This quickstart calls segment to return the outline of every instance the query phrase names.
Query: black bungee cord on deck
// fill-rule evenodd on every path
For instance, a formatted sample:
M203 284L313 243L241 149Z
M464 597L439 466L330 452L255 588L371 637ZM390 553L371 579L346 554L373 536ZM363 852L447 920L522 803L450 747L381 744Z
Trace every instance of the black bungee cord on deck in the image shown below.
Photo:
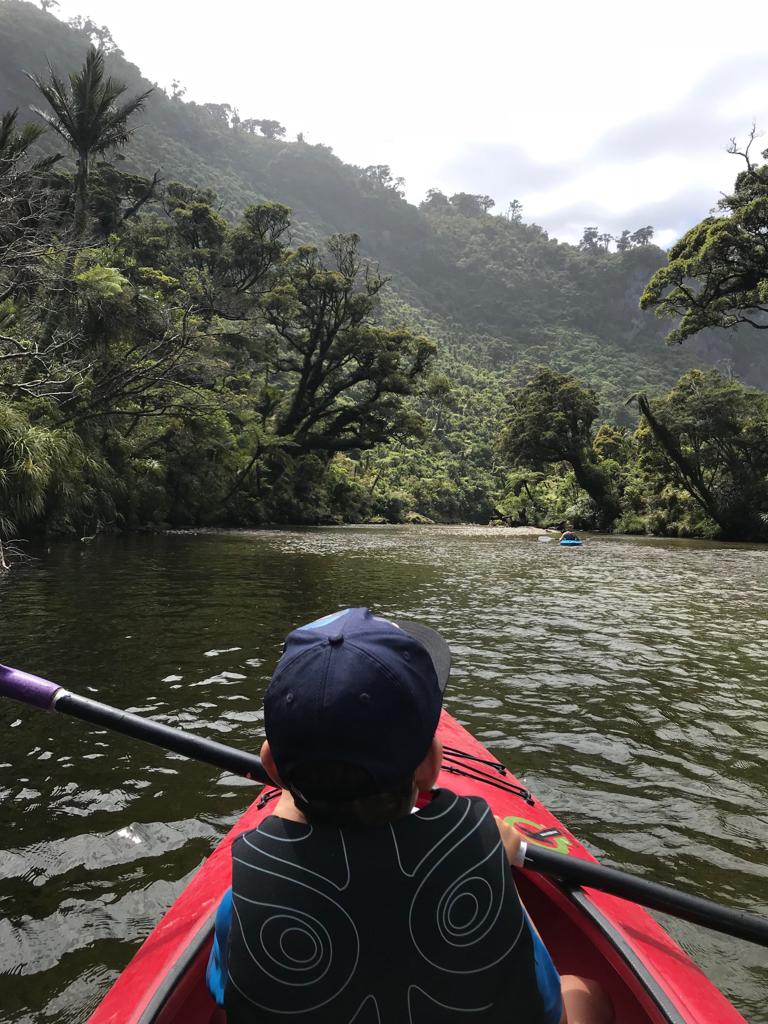
M501 763L488 761L454 748L444 748L444 760L442 766L442 771L481 782L498 789L515 794L523 799L531 806L535 806L535 801L530 791L523 787L494 776L473 764L462 763L468 761L483 764L495 769L502 775L506 774L507 770ZM458 767L457 762L463 766Z
M498 761L482 758L446 744L443 748L445 755L452 755L456 758L473 761L494 769L502 775L506 775L508 770L504 764Z

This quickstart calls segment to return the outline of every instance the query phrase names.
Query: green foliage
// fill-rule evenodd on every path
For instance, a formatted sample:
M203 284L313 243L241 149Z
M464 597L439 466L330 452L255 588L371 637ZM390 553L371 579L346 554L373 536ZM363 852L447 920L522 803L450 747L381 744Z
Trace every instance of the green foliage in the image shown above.
M57 160L59 156L45 157L32 161L27 161L28 151L33 144L38 141L45 129L42 125L33 123L19 124L18 119L18 109L6 112L0 118L0 179L7 181L12 178L16 187L20 186L22 176L38 175L42 171L51 167Z
M74 279L88 300L93 301L116 299L122 294L124 288L128 286L128 281L116 268L103 266L97 264L75 275Z
M89 176L93 158L126 145L132 133L127 124L130 115L142 109L151 89L122 103L117 102L127 88L124 84L105 76L104 51L90 44L82 69L70 73L68 86L57 74L49 63L47 79L27 72L27 76L45 100L49 109L31 108L70 148L77 158L77 172L74 179L75 210L74 215L74 231L76 236L81 235L86 226Z
M47 102L50 110L35 108L35 113L72 148L75 153L88 159L95 154L102 154L125 145L131 136L126 123L131 114L142 108L150 90L122 104L116 102L126 89L126 85L104 77L104 52L91 45L81 70L69 74L69 87L49 65L49 80L33 74L27 75Z
M636 239L625 252L581 251L548 237L539 226L524 223L516 206L514 216L493 216L492 197L470 194L448 198L435 192L421 210L404 201L395 171L383 164L360 169L342 163L327 146L265 138L258 127L238 118L232 104L200 105L184 101L178 87L173 98L156 89L147 100L141 126L124 153L121 171L147 179L160 166L166 179L217 192L222 216L230 223L249 205L269 200L292 208L294 242L320 245L328 235L358 233L363 256L380 261L392 276L390 295L419 321L426 317L434 323L434 337L466 362L487 369L503 369L520 361L557 366L591 385L617 410L631 391L668 387L688 367L730 359L735 372L756 385L768 385L768 353L759 345L709 337L692 352L668 353L663 343L663 329L651 314L637 310L638 299L647 280L665 261L665 254L638 231L629 232ZM0 95L25 111L35 100L33 88L15 69L44 73L44 52L58 68L77 68L98 26L66 25L20 0L6 0L0 7ZM127 84L130 94L147 92L151 84L117 52L106 52L105 67L111 76ZM579 339L578 365L565 365L572 336Z
M768 251L765 244L768 231L768 163L759 166L750 159L749 150L756 137L754 128L745 152L739 152L734 142L730 151L744 157L747 168L737 176L734 192L719 200L720 215L707 217L685 234L670 250L668 264L655 273L641 297L641 307L655 308L659 317L673 317L680 322L668 334L669 341L681 342L709 327L732 328L743 323L761 331L768 329ZM767 150L761 155L768 161Z
M158 171L150 179L140 175L127 173L106 162L98 162L91 174L89 182L89 209L94 229L105 238L120 228L124 221L136 216L145 204L156 198L160 179Z
M570 466L577 481L594 502L598 513L598 521L601 526L610 526L620 513L619 502L608 473L598 462L593 446L593 424L598 417L599 409L595 392L581 385L575 378L541 367L528 382L512 391L509 400L509 409L500 445L514 466L529 466L539 470L549 465L564 462Z
M542 367L536 373L531 380L511 393L509 414L501 443L514 464L545 465L553 462L579 460L591 445L591 428L598 415L599 410L595 393L581 386L576 379Z
M345 451L367 448L378 442L413 432L418 423L403 405L402 397L411 394L435 352L434 343L403 328L392 330L376 325L373 319L377 297L386 280L359 257L357 236L334 235L327 241L327 262L316 247L304 246L285 256L273 288L262 297L264 314L278 341L273 360L273 379L288 396L276 408L276 434L291 438L301 453Z
M8 72L12 62L35 69L44 46L60 67L81 68L70 76L35 79L50 103L51 133L6 114L0 131L0 545L18 528L91 535L101 529L283 522L575 522L577 526L689 534L757 535L764 527L763 404L708 378L692 389L685 379L665 397L646 400L661 433L624 406L629 390L659 396L701 356L665 349L656 320L636 309L641 287L665 260L646 227L613 240L595 230L581 247L563 245L523 219L519 202L495 217L491 196L431 192L418 210L403 199L402 182L387 165L346 166L325 146L286 142L278 121L241 119L231 104L187 104L177 83L172 97L150 91L104 29L83 18L69 27L17 0L0 5L0 70L0 84L12 107L28 107L33 80ZM732 358L736 373L752 359L758 378L768 367L742 346L712 346L708 359ZM741 189L745 217L758 225L760 182L750 178ZM707 507L688 485L695 460L717 502ZM135 136L127 119L146 99L146 120ZM724 516L741 502L750 512L726 528ZM71 159L53 151L61 139ZM392 271L383 277L374 258Z
M668 394L652 402L642 395L638 396L638 403L648 429L639 432L640 468L651 476L671 482L686 493L715 524L722 536L733 538L749 537L758 538L766 532L763 515L768 507L768 395L746 388L714 371L695 370L686 374Z
M391 437L408 438L422 430L422 418L408 398L415 395L435 351L434 342L403 327L389 328L378 320L379 295L387 281L359 252L356 235L333 235L324 246L286 247L290 211L276 202L251 205L234 225L221 216L213 191L172 183L144 210L112 218L116 228L99 247L72 248L52 237L44 250L26 254L27 292L0 305L0 393L8 394L0 440L2 544L17 528L94 532L104 528L215 522L329 521L369 516L374 502L356 466L361 452ZM99 168L104 188L119 199L126 194L124 177ZM60 294L52 333L48 310ZM18 177L12 183L22 198Z
M0 303L23 287L27 270L32 259L43 251L57 221L55 199L49 184L51 170L60 158L56 154L44 157L29 152L43 132L42 126L34 124L19 125L18 111L14 110L0 116Z
M77 433L64 427L32 421L26 408L0 400L0 544L15 534L18 527L29 527L46 517L51 530L81 531L112 507L108 484L111 474L106 462L89 452Z

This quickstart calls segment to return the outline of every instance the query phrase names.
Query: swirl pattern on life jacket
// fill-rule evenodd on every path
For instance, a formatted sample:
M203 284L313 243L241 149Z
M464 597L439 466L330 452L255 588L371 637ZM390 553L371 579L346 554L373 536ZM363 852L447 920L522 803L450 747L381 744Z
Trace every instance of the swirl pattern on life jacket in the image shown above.
M439 790L428 806L387 826L361 829L311 826L269 816L233 844L233 908L225 1001L229 1024L300 1020L305 1024L417 1024L538 1022L543 1011L535 976L531 939L493 816L484 800Z

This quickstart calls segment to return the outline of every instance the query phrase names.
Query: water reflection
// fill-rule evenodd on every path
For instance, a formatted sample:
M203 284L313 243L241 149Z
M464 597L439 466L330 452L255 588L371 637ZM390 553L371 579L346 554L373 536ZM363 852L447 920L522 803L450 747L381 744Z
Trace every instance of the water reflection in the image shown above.
M607 861L737 906L768 913L768 699L765 682L768 549L597 537L577 551L510 537L502 529L369 527L105 539L86 545L62 545L0 582L0 659L157 719L256 750L261 738L260 698L286 630L339 606L365 604L387 614L421 619L442 629L455 651L449 706ZM0 857L0 972L3 976L2 1024L82 1021L138 942L249 799L247 782L124 739L5 702L0 717L6 742L0 755L0 827L8 849ZM754 1024L768 1024L766 952L674 921L668 926Z

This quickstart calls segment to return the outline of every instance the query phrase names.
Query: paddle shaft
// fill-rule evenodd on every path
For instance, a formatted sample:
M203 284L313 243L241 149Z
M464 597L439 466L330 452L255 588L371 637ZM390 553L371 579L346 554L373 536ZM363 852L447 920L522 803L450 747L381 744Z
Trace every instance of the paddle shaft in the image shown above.
M177 729L75 694L47 680L0 665L0 694L44 709L53 710L158 746L258 782L272 783L259 757L214 741ZM690 895L600 864L538 848L528 843L524 867L555 877L570 887L583 886L600 890L667 914L764 946L768 946L768 920L746 912L727 908L713 901Z
M53 702L53 710L158 746L192 759L200 761L260 783L274 784L268 775L258 756L176 728L165 725L61 689Z
M641 905L738 938L768 947L768 919L747 912L729 908L707 899L680 892L668 886L634 876L623 871L542 848L534 847L528 842L524 867L555 877L567 887L581 886L595 889L632 901Z
M258 756L222 744L73 693L43 678L0 665L0 696L5 696L47 710L53 710L158 746L192 759L204 762L219 768L261 783L273 784Z

